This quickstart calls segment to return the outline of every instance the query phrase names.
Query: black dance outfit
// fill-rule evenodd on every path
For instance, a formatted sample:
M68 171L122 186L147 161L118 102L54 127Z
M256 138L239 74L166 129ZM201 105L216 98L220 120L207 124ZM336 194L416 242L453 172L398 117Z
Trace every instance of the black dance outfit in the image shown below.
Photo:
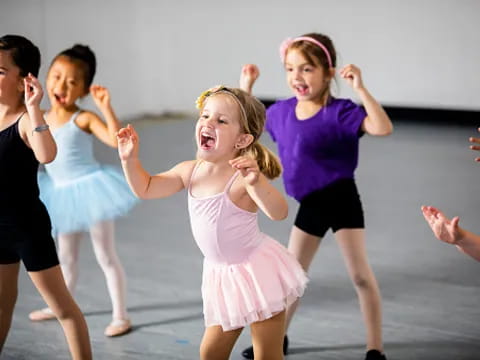
M20 136L19 123L22 114L15 123L0 132L0 264L14 264L22 260L28 272L44 270L59 264L54 240L51 234L51 226L50 219L45 207L39 198L39 191L37 183L37 173L39 164L32 150L28 147Z

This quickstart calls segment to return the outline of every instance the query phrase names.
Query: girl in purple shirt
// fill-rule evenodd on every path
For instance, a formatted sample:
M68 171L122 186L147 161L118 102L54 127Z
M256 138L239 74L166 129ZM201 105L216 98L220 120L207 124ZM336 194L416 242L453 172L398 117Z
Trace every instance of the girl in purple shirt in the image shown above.
M367 331L367 360L386 360L383 352L382 331L381 297L376 279L368 262L365 243L363 209L354 179L354 173L358 160L358 142L363 133L378 136L389 135L393 129L392 123L383 109L364 86L359 68L351 64L344 66L338 74L351 86L363 103L364 109L347 99L334 98L330 92L330 84L336 73L336 51L330 38L321 34L311 33L292 39L285 39L280 48L281 59L285 67L287 83L295 97L275 102L267 111L266 129L277 144L284 171L283 176L286 192L300 202L299 208L289 241L289 249L307 271L327 230L331 228L340 247L350 276L357 292ZM259 73L258 67L250 64L243 67L239 86L250 93ZM298 304L298 300L287 309L286 324L287 329ZM241 354L247 358L253 358L250 347ZM288 352L288 337L284 338L284 354Z

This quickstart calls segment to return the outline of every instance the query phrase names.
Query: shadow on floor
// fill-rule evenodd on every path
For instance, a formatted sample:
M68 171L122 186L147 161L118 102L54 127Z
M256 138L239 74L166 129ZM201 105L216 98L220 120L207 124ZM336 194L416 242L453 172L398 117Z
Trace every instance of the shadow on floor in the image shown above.
M385 343L385 349L388 356L389 351L395 352L395 350L403 350L402 353L411 349L412 353L425 352L426 354L433 349L436 351L443 348L447 350L458 349L458 354L454 359L479 359L480 357L476 357L480 354L480 344L474 345L470 343L459 341L420 341L399 343L393 342ZM331 351L354 350L365 350L365 344L343 344L345 345L323 346L290 347L288 355L294 357L297 355L311 353L318 353Z
M148 311L165 310L175 309L202 308L202 301L197 299L195 300L189 300L172 303L160 303L140 305L128 307L127 310L130 313L139 313ZM85 317L101 315L106 315L111 314L112 310L108 309L109 310L101 310L87 311L83 313Z
M187 322L189 321L203 319L203 313L198 313L196 314L195 314L168 319L160 320L162 321L157 321L141 323L134 324L132 327L132 331L140 330L140 329L144 328L164 325L182 322Z

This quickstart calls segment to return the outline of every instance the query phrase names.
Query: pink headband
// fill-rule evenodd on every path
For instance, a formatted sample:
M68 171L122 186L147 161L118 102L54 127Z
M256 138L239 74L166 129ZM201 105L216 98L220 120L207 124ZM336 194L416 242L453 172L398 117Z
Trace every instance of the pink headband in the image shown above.
M307 41L312 43L316 45L321 48L324 52L326 56L328 61L329 67L333 67L331 57L327 48L320 42L310 37L299 37L295 38L288 38L284 40L281 44L279 49L280 51L280 56L283 63L285 62L285 59L288 48L295 42L300 41Z

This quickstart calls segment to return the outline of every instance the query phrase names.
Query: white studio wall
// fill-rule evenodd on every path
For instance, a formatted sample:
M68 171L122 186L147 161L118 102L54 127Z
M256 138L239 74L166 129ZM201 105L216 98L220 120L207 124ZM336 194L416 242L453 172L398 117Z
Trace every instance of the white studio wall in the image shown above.
M480 2L473 0L433 0L407 1L395 0L339 1L305 0L301 3L281 0L229 2L220 0L204 1L106 0L102 1L40 0L0 0L0 34L14 33L25 35L40 47L43 57L42 80L50 61L56 53L76 43L88 44L96 52L98 64L96 81L111 88L114 107L122 118L149 112L176 111L194 111L194 101L202 90L219 83L236 85L242 64L252 62L260 66L261 76L254 90L258 97L273 98L289 96L278 54L278 45L286 36L296 36L313 31L326 33L333 39L339 55L338 64L356 63L362 69L365 84L381 103L396 106L480 110L480 73L478 69L480 62L480 23L477 18L480 13ZM353 96L340 79L340 96Z

